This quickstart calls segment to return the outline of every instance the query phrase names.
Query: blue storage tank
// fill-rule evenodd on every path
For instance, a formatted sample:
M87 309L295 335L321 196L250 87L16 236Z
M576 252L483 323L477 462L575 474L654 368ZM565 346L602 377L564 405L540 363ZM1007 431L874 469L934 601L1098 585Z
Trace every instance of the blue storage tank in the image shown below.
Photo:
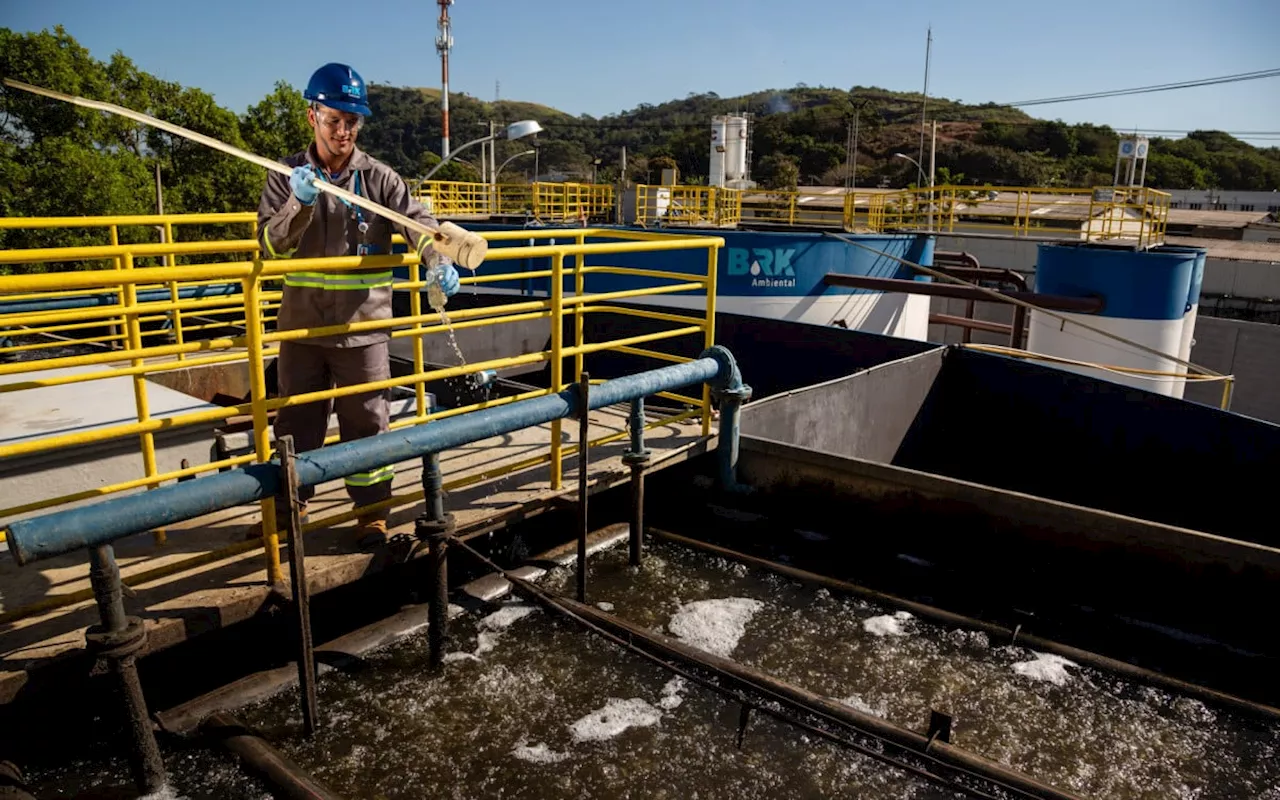
M1035 287L1038 293L1077 297L1103 297L1105 305L1098 314L1060 313L1069 320L1074 319L1183 360L1184 334L1191 299L1198 301L1199 283L1196 274L1203 275L1203 252L1193 248L1165 248L1144 251L1084 244L1043 244L1039 246ZM1028 349L1033 352L1095 364L1168 372L1180 371L1175 361L1148 353L1035 310L1030 315ZM1149 376L1081 366L1063 365L1065 369L1181 398L1186 381L1167 376ZM1189 354L1189 332L1185 345Z

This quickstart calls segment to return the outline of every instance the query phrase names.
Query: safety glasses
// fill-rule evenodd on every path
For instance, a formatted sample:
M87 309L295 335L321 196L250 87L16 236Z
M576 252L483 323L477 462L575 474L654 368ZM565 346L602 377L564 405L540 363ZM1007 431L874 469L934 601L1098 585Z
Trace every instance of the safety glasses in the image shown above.
M359 132L363 123L363 117L357 115L341 116L330 113L315 112L317 121L327 132L334 133L345 128L353 133Z

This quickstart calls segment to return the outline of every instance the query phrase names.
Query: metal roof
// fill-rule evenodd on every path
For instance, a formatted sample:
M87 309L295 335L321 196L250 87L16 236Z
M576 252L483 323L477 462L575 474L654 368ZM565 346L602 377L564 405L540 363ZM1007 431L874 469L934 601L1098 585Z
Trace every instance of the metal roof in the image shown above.
M1168 235L1165 239L1165 243L1171 245L1201 247L1207 250L1207 257L1228 260L1253 261L1280 264L1280 244L1261 242L1177 236Z
M1267 211L1255 212L1208 210L1199 210L1171 208L1168 215L1168 225L1191 225L1207 227L1234 228L1243 228L1250 224L1264 220L1270 215Z

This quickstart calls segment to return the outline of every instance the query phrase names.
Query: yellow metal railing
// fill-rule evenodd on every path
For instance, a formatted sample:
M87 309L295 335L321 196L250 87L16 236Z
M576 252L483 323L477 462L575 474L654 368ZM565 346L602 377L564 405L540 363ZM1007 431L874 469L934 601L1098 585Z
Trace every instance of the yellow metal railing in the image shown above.
M614 189L613 185L539 182L530 184L490 184L447 181L426 181L414 187L414 195L439 217L456 217L528 214L545 222L577 222L596 219L614 220Z
M725 227L742 223L816 227L859 231L930 230L942 233L985 232L1011 232L1015 235L1097 240L1132 240L1144 248L1164 242L1171 195L1143 187L1102 187L1096 188L935 186L931 189L846 191L838 188L798 190L732 189L718 187L637 185L635 220L642 225Z
M875 231L900 230L930 230L942 233L985 232L1011 232L1015 235L1090 240L1132 240L1142 248L1163 243L1167 224L1170 194L1143 187L1062 188L1058 187L982 187L945 185L934 187L876 194L868 206L867 227ZM847 229L854 229L856 210L852 210L845 223Z
M0 444L0 459L71 451L89 445L137 437L142 475L60 496L4 498L0 525L22 515L111 494L141 489L273 457L268 416L282 408L375 390L412 386L417 401L414 415L390 423L394 429L560 391L581 377L586 355L610 349L664 361L685 361L647 347L650 343L695 335L703 347L713 345L717 256L722 238L576 227L484 233L493 244L479 273L461 278L463 285L549 277L551 296L449 312L447 321L421 305L421 291L426 285L415 255L263 260L253 240L159 243L0 251L0 265L117 263L119 268L0 275L0 303L18 298L39 303L90 293L115 300L109 306L0 314L0 330L114 324L123 326L121 349L0 364L0 394L129 377L137 412L133 420ZM346 332L384 330L394 339L412 340L414 373L402 377L300 395L267 398L265 369L280 343ZM409 293L410 316L305 330L273 331L268 311L278 305L279 293L266 287L292 271L407 267L408 279L396 282L395 289ZM234 362L247 365L250 389L248 402L169 414L151 414L147 378L174 370ZM454 367L427 368L423 338L463 329L541 320L550 321L551 347L540 352L520 353ZM234 417L251 419L253 453L163 472L156 458L155 433L199 425L219 426ZM427 382L494 369L549 362L549 387L446 410L429 411L425 399ZM147 294L156 287L182 289L210 285L235 287L238 293L213 305L236 316L221 325L242 328L242 333L150 344L143 323L175 313L205 313L210 304L202 298L173 299L169 292ZM264 546L269 580L281 578L273 502L262 503L263 541L239 544L132 576L131 582L150 580L213 558ZM669 327L646 334L586 343L582 321L587 314L603 312L640 316L669 323ZM578 448L562 444L557 420L546 454L447 485L448 489L541 464L550 464L552 489L562 489L564 459ZM619 300L678 292L706 292L705 312L676 314L617 306ZM711 435L710 392L704 387L701 399L665 393L690 408L646 424L650 428L700 416L703 436ZM706 251L706 272L694 274L660 269L662 252ZM589 293L590 274L625 274L646 279L637 289ZM654 253L655 269L608 266L609 256L623 253ZM550 267L540 271L501 272L500 262L546 259ZM372 507L312 519L303 530L312 530L352 519ZM377 507L391 508L417 502L423 495L420 489L397 495ZM171 259L221 253L226 261L170 266ZM50 607L35 608L2 611L0 623ZM564 342L562 323L568 315L574 320L572 341ZM56 606L77 602L70 593L48 601ZM592 440L594 446L626 437L625 432ZM179 225L185 219L167 216L160 224ZM566 380L564 360L572 357L571 380ZM587 237L608 241L587 244Z
M697 227L701 226L724 227L738 223L743 213L741 194L738 190L704 186L636 184L636 195L635 219L638 224L646 226L668 225Z
M116 270L138 266L169 265L203 256L223 256L229 252L249 252L257 248L253 240L257 220L254 212L208 214L29 218L0 218L0 230L40 231L57 229L99 231L104 244L116 248L99 261L82 257L76 248L57 248L69 254L69 264L50 262L39 256L51 248L9 251L32 254L27 260L0 263L0 272L6 263L34 272L105 265ZM43 307L40 296L5 295L4 302L29 301L30 313L7 316L0 328L0 340L6 335L30 339L29 343L0 346L0 352L40 351L63 346L68 341L119 348L127 344L128 322L120 313L124 290L115 290L116 303L106 304L99 289L62 292L60 299L93 298L100 306L70 314L51 313ZM200 290L199 285L168 282L138 288L142 291L168 291L170 305L152 305L153 316L138 318L140 336L144 339L160 338L181 344L189 334L225 327L218 318L241 313L238 299L215 296L212 289ZM243 240L196 241L192 247L178 245L178 231L209 225L242 227L248 236ZM181 293L211 295L194 304L179 302ZM121 244L121 232L129 232L134 244ZM153 237L157 246L139 247L139 241ZM134 256L131 266L124 260L125 253ZM91 329L99 335L83 335Z

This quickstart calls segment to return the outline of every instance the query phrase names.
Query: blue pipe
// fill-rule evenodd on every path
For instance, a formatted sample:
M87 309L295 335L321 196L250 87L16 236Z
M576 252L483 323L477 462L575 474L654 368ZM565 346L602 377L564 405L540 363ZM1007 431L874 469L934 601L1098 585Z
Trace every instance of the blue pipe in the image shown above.
M21 565L112 542L135 533L168 526L207 514L276 496L280 465L275 460L101 502L13 522L8 527L8 546L16 562ZM339 444L298 455L296 462L299 484L313 486L394 463L420 457L576 415L581 401L576 386L562 392L461 415L424 425ZM716 393L740 399L745 387L730 351L715 345L695 360L618 378L597 386L588 395L591 410L706 381ZM728 436L722 423L719 445L721 478L727 488L737 486L732 474L737 452L737 415L733 414Z
M115 293L98 294L78 296L53 300L33 300L0 302L0 315L29 313L114 305L119 302L119 296ZM233 283L215 284L181 288L177 291L180 298L227 296L240 293L242 288L239 282ZM154 289L138 292L138 303L166 301L172 298L168 289Z

